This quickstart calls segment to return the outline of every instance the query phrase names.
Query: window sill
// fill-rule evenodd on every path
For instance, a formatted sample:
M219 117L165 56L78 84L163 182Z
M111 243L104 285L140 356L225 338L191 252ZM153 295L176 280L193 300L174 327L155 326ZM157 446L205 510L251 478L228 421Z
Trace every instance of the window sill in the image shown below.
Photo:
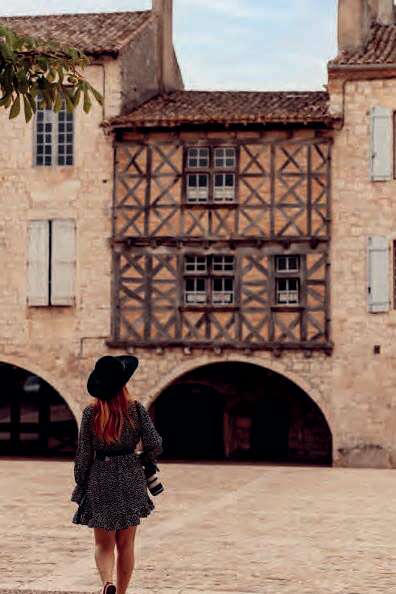
M236 202L230 203L209 203L211 202L203 203L194 203L182 202L181 207L184 209L204 209L202 208L209 209L221 209L226 208L231 209L235 209L240 205Z
M224 312L231 311L239 311L240 307L233 305L230 306L226 305L214 305L208 304L206 305L188 305L178 306L178 310L182 312L189 312L198 311L205 312L226 311Z
M301 312L305 310L305 307L303 306L281 304L271 305L271 309L272 311L283 312Z

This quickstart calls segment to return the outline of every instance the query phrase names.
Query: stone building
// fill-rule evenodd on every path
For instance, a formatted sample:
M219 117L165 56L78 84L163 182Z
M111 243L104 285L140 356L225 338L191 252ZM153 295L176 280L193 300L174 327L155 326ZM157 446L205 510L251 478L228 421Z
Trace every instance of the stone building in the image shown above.
M40 114L33 130L21 122L6 123L9 151L3 156L1 194L3 214L1 235L4 257L1 293L0 348L6 392L0 428L5 450L18 454L22 435L38 433L38 449L54 451L57 438L60 452L70 452L75 444L75 421L88 401L84 382L96 356L134 352L142 362L130 389L149 409L165 442L164 459L250 459L342 465L396 466L393 408L392 330L395 325L393 243L394 135L396 32L392 0L339 0L339 54L329 63L327 91L265 93L184 91L172 45L172 1L157 1L151 13L12 19L10 24L32 33L40 26L95 55L91 78L97 86L105 84L105 108L89 116L75 114L73 165L60 164L69 155L56 137L51 143L59 148L52 166L38 166L48 150L37 139L51 114ZM99 37L96 30L104 21L106 33ZM48 418L53 405L58 416Z

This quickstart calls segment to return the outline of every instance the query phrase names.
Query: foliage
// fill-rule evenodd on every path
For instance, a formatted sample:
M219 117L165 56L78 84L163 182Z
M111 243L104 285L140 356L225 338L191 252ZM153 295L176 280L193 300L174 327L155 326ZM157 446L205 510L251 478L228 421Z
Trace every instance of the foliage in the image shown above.
M59 112L65 102L67 111L72 112L82 98L83 104L83 109L87 114L90 110L92 105L91 95L102 105L103 97L83 76L80 71L90 63L90 59L81 51L75 48L65 48L53 41L19 35L7 27L0 25L0 106L9 109L9 119L17 117L23 107L26 123L31 119L38 106Z

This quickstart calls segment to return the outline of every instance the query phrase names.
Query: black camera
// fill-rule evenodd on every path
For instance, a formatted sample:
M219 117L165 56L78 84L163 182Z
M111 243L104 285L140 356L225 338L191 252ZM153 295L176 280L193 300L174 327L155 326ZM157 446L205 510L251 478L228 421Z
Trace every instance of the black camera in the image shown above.
M157 473L159 470L157 466L153 461L148 459L142 452L139 456L143 467L146 478L148 488L151 494L155 496L164 491L164 488L157 475Z

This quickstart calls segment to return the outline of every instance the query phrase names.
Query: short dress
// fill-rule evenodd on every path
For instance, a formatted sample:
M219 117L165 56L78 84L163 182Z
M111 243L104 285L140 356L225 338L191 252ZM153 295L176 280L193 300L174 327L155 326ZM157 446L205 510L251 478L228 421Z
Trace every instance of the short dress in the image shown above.
M139 401L129 401L128 408L136 424L136 431L130 424L125 422L119 440L108 445L97 437L93 429L93 423L95 412L94 405L87 405L83 411L74 466L74 476L76 484L72 492L71 501L78 503L78 507L72 519L72 523L113 530L123 529L140 524L140 518L148 516L156 507L148 494L146 477L138 455L134 453L113 456L105 460L96 459L94 449L112 451L129 448L133 451L141 437L145 456L155 463L162 452L162 438L157 432L146 408ZM139 407L140 419L136 415Z

